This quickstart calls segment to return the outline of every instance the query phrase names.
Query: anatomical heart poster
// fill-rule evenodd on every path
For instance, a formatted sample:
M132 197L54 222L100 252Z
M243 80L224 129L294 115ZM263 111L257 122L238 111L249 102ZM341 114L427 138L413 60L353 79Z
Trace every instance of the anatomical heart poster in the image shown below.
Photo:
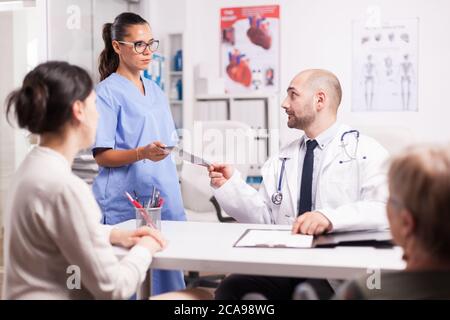
M225 8L221 9L221 69L222 75L225 79L226 89L227 93L245 93L260 92L265 94L278 92L279 88L279 38L280 31L279 14L280 10L278 5L272 6L243 7L233 8Z

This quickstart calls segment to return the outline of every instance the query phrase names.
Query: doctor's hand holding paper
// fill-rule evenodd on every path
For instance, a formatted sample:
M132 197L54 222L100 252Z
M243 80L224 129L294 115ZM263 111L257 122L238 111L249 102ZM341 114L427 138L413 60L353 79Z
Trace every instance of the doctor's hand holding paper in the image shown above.
M215 188L219 188L220 187L225 183L232 177L234 170L233 166L225 164L217 164L215 163L208 168L209 174L210 179L211 177L211 186Z
M298 139L283 148L265 163L262 170L263 181L258 192L248 185L241 179L239 171L227 164L217 164L209 167L211 182L216 198L224 210L240 222L251 223L288 224L293 226L293 232L315 235L333 231L370 229L387 226L385 207L387 191L385 174L383 165L388 156L387 152L378 142L354 129L337 122L337 113L342 95L340 83L336 76L329 71L314 69L301 72L291 82L287 90L287 95L282 106L288 116L287 127L304 131Z

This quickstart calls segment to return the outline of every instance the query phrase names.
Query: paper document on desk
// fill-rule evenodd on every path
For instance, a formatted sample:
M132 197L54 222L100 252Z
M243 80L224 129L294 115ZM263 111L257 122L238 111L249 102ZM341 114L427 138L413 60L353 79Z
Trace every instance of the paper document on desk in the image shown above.
M234 245L234 247L252 247L275 248L311 248L313 241L313 236L309 235L292 234L290 230L258 229L248 229L238 240Z
M211 166L211 163L202 158L201 158L190 153L176 146L173 148L173 152L174 152L179 155L180 158L191 163L198 165L207 167Z

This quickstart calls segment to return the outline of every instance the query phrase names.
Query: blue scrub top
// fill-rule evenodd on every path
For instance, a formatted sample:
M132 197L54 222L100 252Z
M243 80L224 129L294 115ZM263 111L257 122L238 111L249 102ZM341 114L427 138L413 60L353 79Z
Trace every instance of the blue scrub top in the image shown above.
M177 144L178 138L170 110L166 97L159 87L152 81L146 78L141 78L145 89L145 95L129 80L117 73L113 73L96 86L97 102L97 109L100 115L95 143L93 148L111 148L115 150L127 150L147 145L157 140L169 146ZM131 194L136 193L141 203L147 203L152 191L153 186L160 190L161 194L165 201L162 211L162 220L186 220L175 163L170 156L161 161L142 160L132 164L116 168L101 167L93 185L93 192L103 212L103 223L108 224L114 224L135 218L135 212L134 208L125 195L126 190Z
M114 73L96 86L97 102L97 109L100 115L95 143L93 148L111 148L115 150L127 150L147 145L157 140L169 146L177 144L178 139L170 109L165 95L155 83L145 78L141 78L145 89L145 95L129 80L118 74ZM162 220L186 221L175 163L170 156L161 161L142 160L132 164L116 168L101 167L93 185L93 192L102 211L104 224L115 224L135 218L135 210L125 195L126 190L132 195L134 191L141 202L147 203L152 191L153 186L160 190L161 194L165 201L162 211ZM183 273L177 270L154 270L152 272L152 294L158 294L185 288Z

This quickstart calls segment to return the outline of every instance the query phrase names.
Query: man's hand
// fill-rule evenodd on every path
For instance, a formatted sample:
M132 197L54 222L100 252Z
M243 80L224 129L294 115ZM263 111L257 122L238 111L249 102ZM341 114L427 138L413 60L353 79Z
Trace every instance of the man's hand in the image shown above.
M323 234L332 230L332 225L330 221L321 213L317 211L312 212L306 212L297 218L297 219L293 225L292 232L294 234L300 233L310 235L318 235Z
M224 164L213 164L208 168L209 174L210 179L211 177L211 184L214 188L218 188L222 186L227 180L231 178L234 172L234 168L230 165Z

